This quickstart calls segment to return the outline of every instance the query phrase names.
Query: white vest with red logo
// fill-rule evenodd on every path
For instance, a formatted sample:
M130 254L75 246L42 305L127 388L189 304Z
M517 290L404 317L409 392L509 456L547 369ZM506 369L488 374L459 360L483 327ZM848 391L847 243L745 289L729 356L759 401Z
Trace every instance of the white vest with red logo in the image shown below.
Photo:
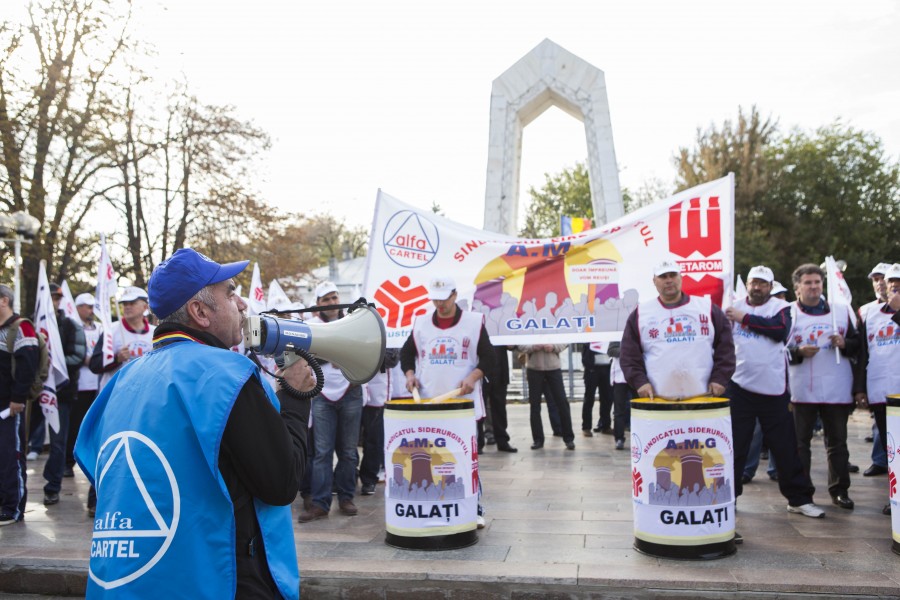
M478 366L477 348L484 318L482 314L462 310L460 319L457 324L447 329L441 329L435 326L432 319L433 313L417 318L412 329L417 352L416 376L421 385L420 394L422 398L436 397L459 387L460 382ZM481 380L479 380L471 393L463 397L474 400L476 421L485 417Z
M838 324L838 334L846 335L849 316L848 308L840 304L829 305L829 309L834 312L835 322L830 311L821 315L811 315L800 309L796 304L792 307L793 325L788 347L793 348L806 345L816 345L820 350L812 357L804 357L801 363L789 366L789 381L793 403L851 404L853 400L852 395L853 376L850 361L842 356L838 365L836 361L834 349L829 338L835 333L833 322Z
M900 394L900 340L900 326L892 320L893 313L886 313L881 310L883 303L868 311L866 322L866 328L869 358L867 368L867 394L869 404L885 404L887 395L892 394Z
M880 300L876 299L860 307L858 311L859 316L861 320L866 321L869 312L875 310L879 310L884 303Z
M784 344L757 333L739 323L733 323L733 335L736 357L736 367L732 380L744 389L755 393L767 395L782 395L786 388L787 357ZM760 317L771 318L789 306L786 301L771 297L763 304L759 306L750 305L745 298L734 303L735 309Z
M711 319L711 301L707 298L690 296L686 304L671 309L664 306L658 298L642 303L639 307L638 320L646 370L655 394L665 398L688 398L706 394L713 365L713 341L715 333Z
M152 340L155 326L149 325L147 333L139 333L130 331L123 326L123 321L120 320L112 324L113 348L114 355L118 353L121 348L126 347L129 349L129 361L139 358L153 349ZM102 374L100 378L99 389L102 389L118 370L122 365L116 369Z

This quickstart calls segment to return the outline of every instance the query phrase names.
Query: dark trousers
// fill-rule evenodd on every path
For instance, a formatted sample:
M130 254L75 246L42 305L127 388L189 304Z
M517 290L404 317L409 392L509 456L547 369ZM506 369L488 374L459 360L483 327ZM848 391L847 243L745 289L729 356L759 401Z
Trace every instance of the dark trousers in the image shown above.
M483 385L483 391L485 399L488 404L486 413L491 416L492 433L498 445L508 444L510 437L507 430L508 425L507 412L507 394L508 386L505 384L485 381Z
M59 431L54 431L51 426L49 430L50 449L47 461L44 466L43 475L46 482L44 489L45 494L60 493L65 464L66 448L69 425L69 416L71 404L69 401L60 401L58 405Z
M852 406L848 404L810 404L794 403L793 407L799 454L808 475L810 471L811 459L811 441L817 417L821 418L824 431L828 465L828 489L832 497L839 495L847 495L850 486L849 463L849 453L847 445L847 425Z
M375 406L364 406L362 412L363 444L363 452L359 470L359 477L362 485L375 485L378 481L378 473L384 461L384 408Z
M565 442L574 442L574 435L572 427L570 406L565 391L562 378L562 373L560 369L545 371L527 369L527 377L529 389L530 419L533 441L538 444L544 444L544 434L541 416L541 402L542 390L547 392L548 411L552 402L559 418L560 432Z
M70 467L74 467L76 463L74 456L74 447L79 430L87 411L93 403L97 393L96 389L87 391L79 391L76 396L70 408L68 433L66 447L66 466Z
M886 407L888 406L884 404L869 405L875 421L879 440L876 441L880 443L882 451L886 453L887 449Z
M45 441L45 420L39 400L35 399L30 406L30 419L29 424L30 430L27 438L28 444L28 448L25 452L32 451L38 454L42 454Z
M614 401L612 386L610 382L610 365L598 365L593 368L584 371L585 392L582 408L582 430L587 431L593 426L592 413L595 397L595 393L599 392L599 415L597 429L607 429L612 426L611 413Z
M552 393L550 389L550 385L548 381L544 381L542 388L542 395L545 400L547 407L547 411L553 435L558 437L563 435L562 430L561 418L560 418L556 403L551 400Z
M625 440L625 429L630 426L630 402L634 396L630 386L624 383L615 383L612 388L612 392L614 407L614 440Z
M27 480L25 457L27 450L25 446L25 415L22 413L15 416L0 420L0 511L11 515L17 520L23 518L27 497L26 478Z
M307 453L307 460L303 475L300 481L299 490L303 497L311 495L312 486L311 482L313 461L315 456L314 427L308 427L307 444L308 444Z
M764 395L745 390L732 381L727 386L725 396L730 399L734 450L734 470L733 479L736 497L742 494L742 478L757 421L759 421L763 434L763 439L775 461L778 474L779 490L792 506L799 506L812 502L814 488L798 452L794 422L789 410L790 400L789 392L779 396Z

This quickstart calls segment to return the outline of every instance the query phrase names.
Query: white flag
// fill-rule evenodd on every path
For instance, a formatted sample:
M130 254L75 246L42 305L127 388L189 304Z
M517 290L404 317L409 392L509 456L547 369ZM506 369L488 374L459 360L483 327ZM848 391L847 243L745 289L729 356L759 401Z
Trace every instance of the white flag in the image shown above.
M60 308L63 310L67 317L74 319L79 319L75 305L73 296L65 279L61 285L61 290L63 297L60 304Z
M258 263L255 263L252 274L251 285L248 296L248 315L256 315L266 311L266 304L260 274Z
M104 367L114 362L111 309L111 298L114 298L117 288L117 277L110 261L105 242L105 235L101 233L101 251L98 266L98 278L95 293L95 312L102 325L104 333L103 338L103 363Z
M273 279L268 289L267 306L267 310L285 310L293 306L292 305L291 301L281 287L277 280Z
M42 260L40 263L34 325L46 340L50 361L50 369L48 377L44 384L40 399L41 409L50 427L56 432L60 429L57 397L56 393L57 387L68 384L68 376L63 349L58 329L55 310L52 302L46 270L46 261Z
M736 279L736 283L734 293L734 301L741 300L747 298L748 294L746 287L739 273Z
M844 304L848 309L854 327L858 326L855 311L852 310L852 294L848 286L841 270L837 265L833 256L827 256L825 260L825 267L827 279L827 294L829 304Z

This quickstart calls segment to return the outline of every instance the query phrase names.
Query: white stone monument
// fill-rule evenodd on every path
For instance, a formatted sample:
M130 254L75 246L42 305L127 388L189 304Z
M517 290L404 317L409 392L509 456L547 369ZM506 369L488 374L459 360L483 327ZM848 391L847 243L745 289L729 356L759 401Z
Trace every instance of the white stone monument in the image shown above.
M604 74L600 70L546 38L493 82L491 95L489 145L486 187L484 229L510 235L517 235L522 136L524 128L551 106L556 106L584 123L588 155L587 160L595 222L599 224L615 220L624 214L618 175Z

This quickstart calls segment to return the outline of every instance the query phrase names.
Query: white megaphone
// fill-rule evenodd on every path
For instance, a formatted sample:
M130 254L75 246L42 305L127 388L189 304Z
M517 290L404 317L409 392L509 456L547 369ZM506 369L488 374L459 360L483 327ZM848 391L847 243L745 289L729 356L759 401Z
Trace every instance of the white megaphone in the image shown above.
M359 384L368 382L379 372L384 358L386 342L386 330L381 317L375 309L368 305L361 305L342 319L327 323L314 323L276 318L268 315L251 316L246 319L244 332L245 342L248 348L260 354L269 355L285 354L286 364L290 364L296 356L295 351L300 350L307 352L321 361L335 363L350 383Z

